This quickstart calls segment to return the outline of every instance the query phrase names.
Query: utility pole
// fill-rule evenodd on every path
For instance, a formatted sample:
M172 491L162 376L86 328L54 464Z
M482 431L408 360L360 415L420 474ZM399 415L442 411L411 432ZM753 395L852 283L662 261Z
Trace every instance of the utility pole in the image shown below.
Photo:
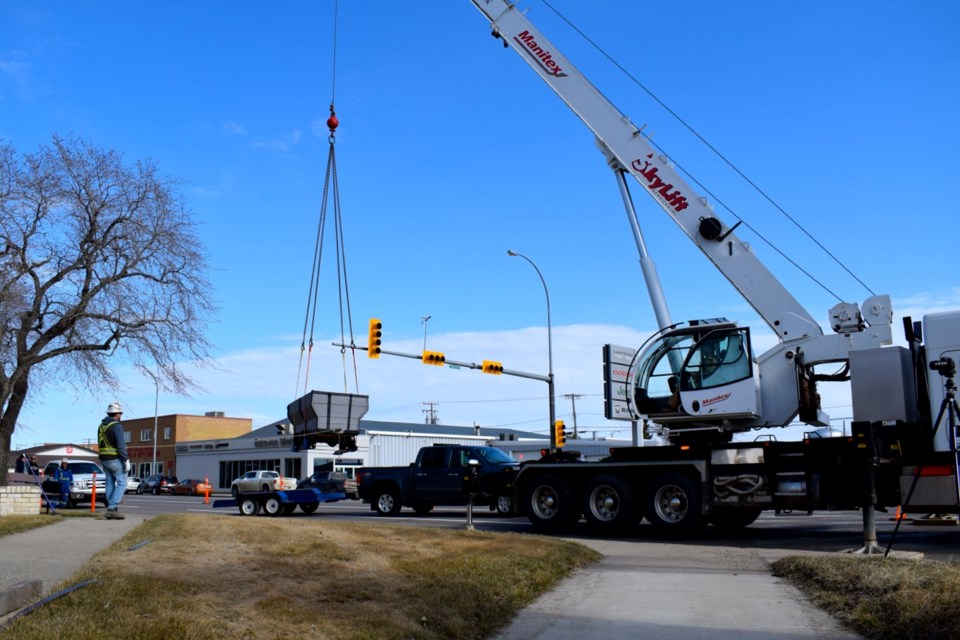
M437 402L423 402L422 405L429 408L421 411L425 414L425 424L434 425L439 423L436 407L439 403Z
M576 413L575 400L584 396L581 394L574 394L564 394L564 398L570 399L572 403L573 434L573 439L578 439L578 434Z

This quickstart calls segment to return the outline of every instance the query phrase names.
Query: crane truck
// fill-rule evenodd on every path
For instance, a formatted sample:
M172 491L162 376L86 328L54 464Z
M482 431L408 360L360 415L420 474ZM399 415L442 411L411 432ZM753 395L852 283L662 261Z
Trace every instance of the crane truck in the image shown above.
M542 531L563 530L582 520L599 533L622 531L645 518L664 535L689 534L709 524L736 529L753 523L762 511L864 510L865 550L875 545L875 508L897 507L921 513L958 511L955 364L960 354L960 311L928 314L919 322L903 319L907 347L893 346L893 313L889 296L873 295L861 304L841 302L828 311L830 332L826 334L815 319L759 260L754 252L677 171L671 160L579 72L510 0L471 0L489 21L495 37L518 54L575 113L592 132L619 185L659 330L637 350L605 346L605 411L608 418L652 421L669 429L668 446L614 448L602 461L584 462L573 452L553 449L538 460L523 464L514 481L514 506ZM750 328L719 317L676 323L671 319L653 262L648 254L627 185L626 176L634 178L746 300L777 336L777 345L759 354L753 353ZM849 382L853 412L851 436L806 437L801 441L734 441L734 436L757 428L786 426L797 421L815 428L829 425L829 417L821 410L818 383Z

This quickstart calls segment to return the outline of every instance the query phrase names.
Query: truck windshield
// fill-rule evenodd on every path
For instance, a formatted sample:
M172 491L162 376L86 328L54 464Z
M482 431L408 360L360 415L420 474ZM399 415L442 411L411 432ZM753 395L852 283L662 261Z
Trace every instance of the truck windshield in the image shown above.
M104 475L104 471L94 463L90 462L76 462L67 464L71 472L75 474L91 474L96 473L101 476Z
M516 464L516 461L504 452L495 448L488 447L484 448L480 448L475 450L478 455L486 462L490 464Z

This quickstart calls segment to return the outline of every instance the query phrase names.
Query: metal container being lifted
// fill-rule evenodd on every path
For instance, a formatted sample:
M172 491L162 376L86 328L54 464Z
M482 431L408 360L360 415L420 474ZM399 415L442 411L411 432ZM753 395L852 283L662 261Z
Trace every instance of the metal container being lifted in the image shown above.
M311 446L321 443L339 447L343 450L356 450L355 437L359 432L359 421L369 409L369 396L363 395L320 391L314 390L287 405L287 415L293 428L294 444L295 449Z

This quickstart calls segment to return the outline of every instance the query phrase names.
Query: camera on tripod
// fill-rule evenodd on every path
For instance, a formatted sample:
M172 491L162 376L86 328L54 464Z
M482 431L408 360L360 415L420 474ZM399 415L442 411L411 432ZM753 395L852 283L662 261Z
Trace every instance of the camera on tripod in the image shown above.
M929 364L930 369L939 372L942 376L950 378L954 377L957 373L956 362L951 358L947 357L943 357L938 360L931 361Z

